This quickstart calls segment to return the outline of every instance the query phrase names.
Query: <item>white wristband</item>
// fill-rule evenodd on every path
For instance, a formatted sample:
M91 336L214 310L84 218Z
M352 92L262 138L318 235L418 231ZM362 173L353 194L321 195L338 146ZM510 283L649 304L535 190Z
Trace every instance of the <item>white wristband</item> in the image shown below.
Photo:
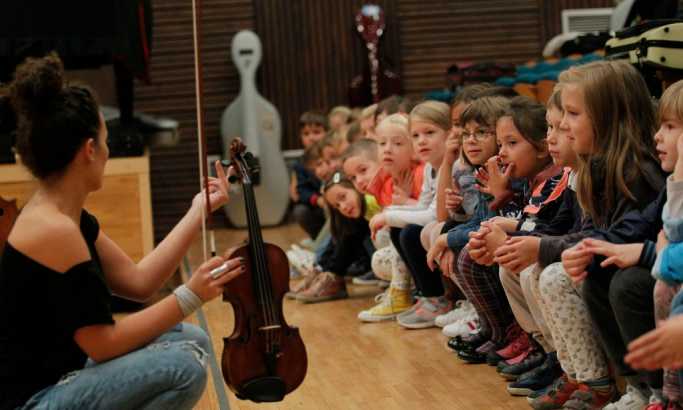
M192 313L203 305L203 301L188 287L184 284L174 290L174 294L178 302L180 308L185 317L191 315Z

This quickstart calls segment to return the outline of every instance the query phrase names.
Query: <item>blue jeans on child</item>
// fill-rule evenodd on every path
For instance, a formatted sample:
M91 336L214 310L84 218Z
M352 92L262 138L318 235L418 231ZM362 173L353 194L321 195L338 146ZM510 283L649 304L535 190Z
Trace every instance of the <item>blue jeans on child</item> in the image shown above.
M181 323L146 346L120 357L98 364L89 359L83 369L67 374L56 384L44 389L32 397L21 409L59 410L68 409L192 409L203 393L207 381L206 366L210 340L204 331L198 327L187 323Z

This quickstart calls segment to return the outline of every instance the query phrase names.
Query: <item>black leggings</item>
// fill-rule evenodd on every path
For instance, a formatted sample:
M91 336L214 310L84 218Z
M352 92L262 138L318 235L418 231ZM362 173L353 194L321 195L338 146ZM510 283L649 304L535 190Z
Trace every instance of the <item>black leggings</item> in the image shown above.
M392 243L407 266L412 276L419 294L425 297L444 296L444 288L441 279L441 273L438 271L431 271L427 264L426 257L427 253L421 245L420 234L423 226L411 224L401 228L391 228L390 234Z
M662 374L661 370L650 372L642 371L637 373L622 361L627 351L627 345L641 335L655 328L653 293L655 281L650 274L650 270L639 266L635 266L615 271L602 271L588 275L583 286L583 295L603 346L609 358L615 366L618 374L625 376L640 374L644 382L654 388L662 388Z

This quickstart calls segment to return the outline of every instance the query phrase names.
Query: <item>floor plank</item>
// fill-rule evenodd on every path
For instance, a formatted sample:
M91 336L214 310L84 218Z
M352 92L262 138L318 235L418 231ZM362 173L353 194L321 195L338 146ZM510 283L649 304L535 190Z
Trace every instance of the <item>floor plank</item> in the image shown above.
M492 367L481 365L466 365L445 347L446 338L442 336L439 329L407 330L400 327L395 322L364 324L355 319L358 312L372 305L374 295L379 292L378 288L350 286L350 299L311 305L307 305L288 300L283 303L287 322L300 328L308 353L309 369L304 383L281 403L271 404L257 404L239 400L228 390L230 409L369 409L397 409L402 408L439 409L529 409L525 399L510 397L505 390L505 384ZM219 364L223 345L222 339L231 333L233 325L232 308L218 298L203 307ZM304 237L303 232L296 226L287 225L273 229L263 229L264 239L285 248ZM221 230L216 232L217 248L222 249L239 244L246 236L245 231ZM219 409L216 392L211 379L197 409ZM202 259L201 242L193 245L188 255L191 267L196 267Z

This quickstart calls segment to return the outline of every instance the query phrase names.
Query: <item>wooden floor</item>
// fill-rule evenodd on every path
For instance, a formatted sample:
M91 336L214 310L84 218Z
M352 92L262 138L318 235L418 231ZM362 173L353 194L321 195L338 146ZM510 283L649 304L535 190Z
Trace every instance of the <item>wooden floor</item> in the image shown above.
M216 384L212 373L204 395L196 409L221 409L220 396L225 394L215 389L223 389L227 394L230 409L451 409L529 409L526 399L512 397L507 394L504 381L496 373L494 368L484 365L466 365L445 347L446 338L440 334L440 329L410 330L403 329L394 322L367 324L359 322L356 317L358 312L372 305L374 295L380 291L376 287L349 286L350 298L345 300L309 305L288 300L284 302L285 315L290 325L299 326L307 348L309 365L307 376L303 384L280 403L260 405L239 400L227 389L220 378ZM204 306L202 312L208 327L219 364L223 346L222 338L230 334L233 326L232 309L218 298ZM264 231L265 240L287 249L289 245L303 238L305 234L297 227L289 225ZM245 238L245 232L224 230L217 232L217 243L220 250L236 244ZM187 257L193 268L199 265L202 257L201 244L197 242ZM190 320L196 323L200 318L194 315Z

